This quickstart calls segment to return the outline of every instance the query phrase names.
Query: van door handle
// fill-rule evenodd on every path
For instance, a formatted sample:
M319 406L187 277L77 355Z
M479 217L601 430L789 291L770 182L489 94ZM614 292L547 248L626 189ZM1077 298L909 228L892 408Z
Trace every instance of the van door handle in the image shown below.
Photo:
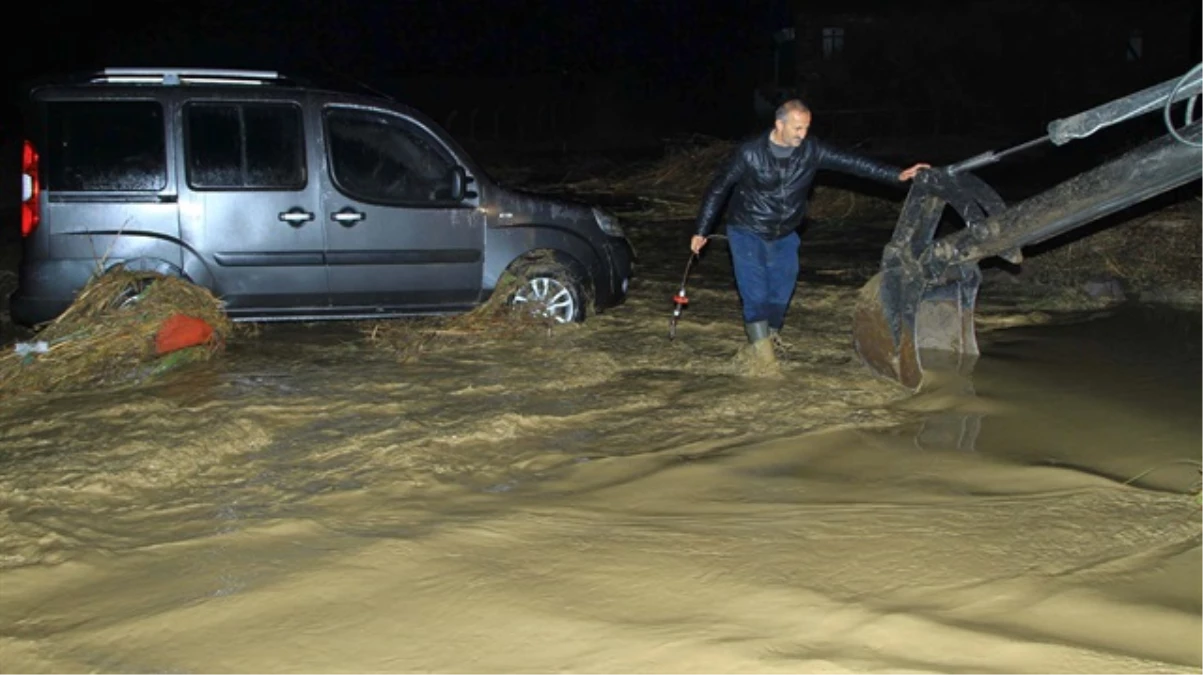
M348 206L337 212L331 213L331 218L335 221L347 227L353 226L356 223L364 220L367 214L354 210L352 207Z
M294 207L288 211L280 213L278 217L280 221L286 222L295 227L298 227L306 222L314 220L314 214L306 211L299 207Z

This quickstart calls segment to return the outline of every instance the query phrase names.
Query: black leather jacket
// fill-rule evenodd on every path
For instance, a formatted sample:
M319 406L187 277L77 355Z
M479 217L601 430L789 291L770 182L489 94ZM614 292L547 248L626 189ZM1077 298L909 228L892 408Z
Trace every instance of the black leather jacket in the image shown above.
M781 167L769 148L769 132L742 143L709 186L702 202L696 225L697 235L708 236L713 230L727 193L734 188L726 218L727 226L747 229L765 239L772 240L788 235L799 226L805 214L809 192L816 173L819 169L830 169L891 184L902 184L898 177L902 170L861 156L837 150L809 136L792 152L785 167Z

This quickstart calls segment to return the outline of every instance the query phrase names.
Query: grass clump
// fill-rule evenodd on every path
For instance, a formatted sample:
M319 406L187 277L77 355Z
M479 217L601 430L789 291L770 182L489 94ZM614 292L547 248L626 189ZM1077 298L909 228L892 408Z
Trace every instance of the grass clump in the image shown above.
M223 311L220 301L205 289L184 280L151 272L126 270L119 267L92 279L80 292L70 307L53 321L39 326L32 338L0 356L0 398L22 393L66 390L146 379L184 363L209 359L222 348L234 327ZM204 320L214 331L207 344L160 355L156 351L155 338L165 321L178 313Z

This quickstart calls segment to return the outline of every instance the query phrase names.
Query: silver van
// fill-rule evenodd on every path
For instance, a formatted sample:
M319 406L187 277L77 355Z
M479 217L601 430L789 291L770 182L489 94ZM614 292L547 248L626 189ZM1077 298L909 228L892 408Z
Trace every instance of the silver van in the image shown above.
M633 252L616 218L600 209L506 189L493 182L443 130L417 111L387 99L318 88L269 72L231 70L107 69L99 73L33 88L26 103L22 174L22 256L18 287L10 299L15 322L31 326L52 319L66 309L89 279L117 265L178 276L209 289L222 300L231 319L256 321L378 318L467 311L490 298L505 273L512 272L522 283L510 298L561 322L583 320L587 306L598 312L623 302L632 272Z

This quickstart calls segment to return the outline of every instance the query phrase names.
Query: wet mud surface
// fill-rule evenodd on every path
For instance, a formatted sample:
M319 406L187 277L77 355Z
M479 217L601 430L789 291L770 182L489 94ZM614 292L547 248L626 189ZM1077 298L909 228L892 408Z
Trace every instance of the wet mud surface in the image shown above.
M435 341L403 359L358 324L274 325L230 344L226 355L143 386L12 399L0 408L0 669L9 672L83 671L252 672L552 671L741 672L1198 672L1200 665L1200 505L1193 497L1200 441L1199 314L1109 307L1062 313L984 285L979 330L984 356L968 379L950 376L917 395L870 372L851 349L851 310L893 223L817 223L803 236L803 274L783 338L792 345L779 377L752 377L736 356L744 339L724 243L717 239L689 276L690 306L670 342L667 323L687 257L688 223L638 223L630 228L641 265L628 302L583 324L514 336Z

